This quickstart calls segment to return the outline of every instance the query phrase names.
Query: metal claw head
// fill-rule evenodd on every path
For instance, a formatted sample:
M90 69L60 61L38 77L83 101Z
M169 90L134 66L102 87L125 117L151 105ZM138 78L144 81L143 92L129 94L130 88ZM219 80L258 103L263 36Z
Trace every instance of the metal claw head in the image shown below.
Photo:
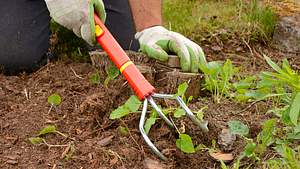
M147 144L155 154L159 156L162 160L167 160L167 159L155 146L151 141L147 135L144 129L145 122L146 118L148 103L148 101L155 110L156 110L159 115L171 128L175 128L174 124L170 121L158 106L155 102L153 98L170 99L175 99L179 104L185 111L188 117L201 129L205 132L208 132L208 122L206 121L200 121L187 106L184 102L181 97L172 95L164 94L157 94L155 93L151 96L147 97L144 101L143 107L142 111L139 125L139 129L143 137Z

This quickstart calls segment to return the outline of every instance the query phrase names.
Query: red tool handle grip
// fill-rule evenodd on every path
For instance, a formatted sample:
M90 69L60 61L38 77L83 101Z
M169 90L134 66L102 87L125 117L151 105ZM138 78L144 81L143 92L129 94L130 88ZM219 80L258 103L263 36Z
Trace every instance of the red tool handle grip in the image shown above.
M125 52L112 35L109 31L96 14L94 16L96 25L100 26L102 32L97 35L97 41L99 44L107 54L112 61L114 63L124 76L133 90L140 100L144 100L145 98L146 97L153 94L155 89L144 77L136 67L130 60L130 59Z

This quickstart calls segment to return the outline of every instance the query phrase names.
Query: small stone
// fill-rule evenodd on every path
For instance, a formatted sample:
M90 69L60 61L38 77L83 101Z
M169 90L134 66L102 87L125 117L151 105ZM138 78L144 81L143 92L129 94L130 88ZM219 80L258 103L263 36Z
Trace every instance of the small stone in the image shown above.
M218 143L220 147L222 150L227 152L232 150L233 148L234 143L236 140L236 135L231 133L229 129L223 129L219 135L218 136Z
M279 22L277 24L274 32L273 41L276 46L280 49L287 52L298 53L300 52L300 15L295 15L293 16L288 16L280 18Z
M4 157L10 160L17 160L18 158L18 156L14 155L9 155Z
M236 52L240 52L244 50L243 49L242 47L237 47L236 50Z
M146 158L144 161L144 167L147 169L164 169L165 167L164 165L159 162L155 160L149 159L151 158Z
M218 52L222 50L222 48L220 46L216 45L217 46L212 46L211 49L216 52Z
M7 163L13 165L19 164L18 163L18 161L14 160L8 160Z

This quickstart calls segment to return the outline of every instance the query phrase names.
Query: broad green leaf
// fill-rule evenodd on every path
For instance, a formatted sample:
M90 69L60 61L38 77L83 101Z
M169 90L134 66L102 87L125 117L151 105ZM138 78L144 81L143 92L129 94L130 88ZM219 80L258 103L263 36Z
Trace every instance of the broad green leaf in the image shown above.
M55 133L56 131L56 127L53 125L49 125L45 127L39 132L38 136L45 135L46 134Z
M32 142L30 143L34 145L39 144L43 142L43 139L39 137L33 137L29 138L29 141Z
M98 72L93 74L90 76L90 82L93 84L100 84L100 76Z
M146 120L144 128L146 133L148 134L151 128L155 123L157 118L149 117L151 118L149 118Z
M182 151L186 153L195 153L195 150L194 145L190 136L186 134L180 134L179 139L176 140L176 146Z
M57 106L61 104L61 99L60 95L56 94L53 94L49 96L48 99L48 103L53 106Z
M222 74L222 78L224 81L228 81L232 78L234 71L234 70L231 60L227 59L223 66L221 76Z
M185 110L181 108L177 108L175 112L174 111L174 116L175 118L179 118L185 115L186 114Z
M138 110L142 103L137 97L133 95L133 96L130 97L126 102L124 106L130 110L131 112L135 112L138 111Z
M289 114L291 122L296 126L297 125L298 117L299 119L300 107L300 92L298 92L292 102L292 105L291 105Z
M180 84L177 90L176 96L183 96L185 93L188 87L188 83L184 82L185 83Z
M263 124L261 133L259 135L261 136L259 136L263 146L268 146L270 145L275 141L273 137L274 132L276 128L276 119L270 119L266 121Z
M265 54L264 57L265 59L269 65L270 66L277 72L280 73L284 73L280 67L267 56Z
M250 157L254 155L255 147L256 149L256 144L252 142L251 142L249 143L248 143L244 149L243 153L246 157Z
M126 107L125 106L121 106L115 110L111 113L109 118L112 119L112 120L121 118L129 114L130 114L130 110Z
M240 81L233 84L233 85L235 88L235 89L239 91L240 90L245 89L249 89L251 86L252 88L253 82L256 78L257 77L251 76L249 77L244 78L246 79L240 80Z
M289 63L287 59L285 57L282 62L282 67L285 72L292 76L296 74L295 73L293 69L291 68Z
M236 134L239 135L244 136L248 135L249 131L249 130L248 126L239 121L233 120L234 121L229 121L228 123L230 130L232 134Z

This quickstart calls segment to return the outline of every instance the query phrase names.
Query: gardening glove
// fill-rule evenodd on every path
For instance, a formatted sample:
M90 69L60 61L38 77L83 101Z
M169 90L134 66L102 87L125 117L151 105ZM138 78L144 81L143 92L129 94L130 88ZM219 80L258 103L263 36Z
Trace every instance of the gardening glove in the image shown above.
M180 62L182 70L186 72L198 72L199 66L201 64L206 64L206 59L203 51L201 47L195 43L178 33L170 31L161 26L153 26L155 27L148 28L140 32L136 33L135 38L139 41L140 45L140 50L147 55L152 58L162 61L168 61L168 53L174 53L180 58Z
M51 17L58 23L67 28L73 31L78 37L82 38L91 45L94 45L96 42L95 28L94 17L94 13L95 11L102 21L105 22L106 16L104 5L102 0L45 0L45 1L50 12Z

